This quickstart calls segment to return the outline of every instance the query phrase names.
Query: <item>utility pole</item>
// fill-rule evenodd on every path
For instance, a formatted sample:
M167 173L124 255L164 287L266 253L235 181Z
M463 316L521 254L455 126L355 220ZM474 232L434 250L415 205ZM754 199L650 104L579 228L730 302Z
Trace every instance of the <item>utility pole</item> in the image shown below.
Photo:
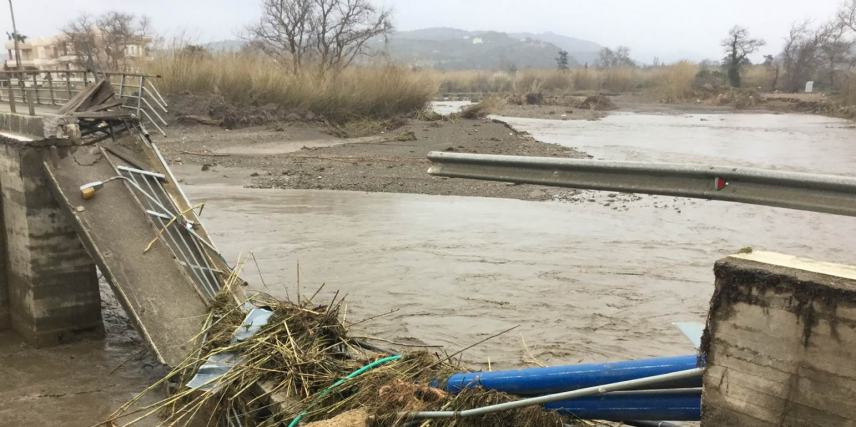
M27 95L21 67L21 61L20 57L21 55L19 47L19 40L20 36L17 30L12 0L9 1L10 12L13 30L12 36L15 54L16 66L16 71L18 71L18 80L21 92L22 98L28 105L30 115L35 115L34 106ZM12 99L10 102L13 114L14 112L14 102ZM34 90L38 90L35 87Z
M9 0L10 13L13 30L12 36L13 40L15 54L16 66L16 70L20 71L21 65L20 59L19 40L19 36L17 30L12 0Z

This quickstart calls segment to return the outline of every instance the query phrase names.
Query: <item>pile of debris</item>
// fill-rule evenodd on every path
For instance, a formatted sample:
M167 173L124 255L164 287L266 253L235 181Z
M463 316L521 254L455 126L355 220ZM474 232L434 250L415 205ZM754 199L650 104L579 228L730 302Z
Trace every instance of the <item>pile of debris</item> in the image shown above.
M279 301L268 296L256 295L243 302L230 290L240 280L233 274L216 298L196 346L184 361L161 380L117 410L106 423L113 425L127 425L151 417L161 417L161 423L168 425L236 425L244 426L281 425L391 426L398 425L465 426L511 425L520 426L561 426L568 421L556 412L549 412L538 406L475 417L408 421L410 413L429 410L458 410L513 400L511 395L475 388L453 395L430 384L460 370L451 356L421 352L395 354L348 335L348 328L339 316L343 300L335 298L327 305L318 305L308 299L297 302ZM169 396L149 406L138 407L141 398L163 386L172 390Z

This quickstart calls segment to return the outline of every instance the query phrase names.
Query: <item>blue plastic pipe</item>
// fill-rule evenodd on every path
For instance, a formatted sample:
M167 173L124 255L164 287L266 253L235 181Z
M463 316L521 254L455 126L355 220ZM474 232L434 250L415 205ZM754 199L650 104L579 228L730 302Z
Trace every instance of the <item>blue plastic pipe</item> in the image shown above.
M463 373L454 374L448 378L445 389L452 393L457 393L465 388L481 387L519 395L539 395L566 391L664 374L698 367L698 357L694 355L679 356L594 364L584 364L502 371ZM701 378L694 378L680 383L658 385L658 388L701 387Z
M648 395L641 391L638 395L630 394L593 396L544 404L545 409L558 411L576 416L583 419L597 419L613 421L634 420L699 421L701 414L701 393L688 394L684 393Z

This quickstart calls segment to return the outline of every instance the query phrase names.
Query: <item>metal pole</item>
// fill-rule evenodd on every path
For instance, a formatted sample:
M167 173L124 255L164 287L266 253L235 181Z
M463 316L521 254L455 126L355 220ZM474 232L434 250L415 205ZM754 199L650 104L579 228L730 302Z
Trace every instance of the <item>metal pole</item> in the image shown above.
M12 83L12 73L8 74L8 92L10 108L11 113L16 113L16 102L14 93L14 89Z
M19 74L18 82L20 87L22 99L29 104L29 115L35 115L34 108L31 102L29 102L23 79L23 75L21 72L21 61L20 57L21 55L19 47L19 35L17 29L12 0L9 0L9 5L13 31L12 35L16 62L16 70ZM14 101L11 105L11 111L15 113Z
M136 109L138 118L141 120L143 119L142 115L140 113L142 106L143 88L145 80L144 81L144 76L140 75L139 80L138 96Z
M16 64L16 70L20 71L21 66L20 57L20 52L18 42L18 35L12 0L9 1L10 12L13 30L13 35L12 33L15 54Z
M699 376L703 374L705 368L695 368L687 370L649 377L596 386L575 390L524 399L461 411L426 411L406 413L402 414L411 418L449 418L475 416L506 410L583 397L599 395L634 388L645 387L664 382Z
M38 73L34 73L32 77L33 86L33 90L35 98L35 103L37 104L41 104L40 96L39 95L38 90L39 92L38 85Z
M659 163L625 162L577 159L432 152L427 155L433 164L427 173L437 176L467 178L588 189L697 198L755 204L852 216L856 216L856 176L825 175L750 168Z
M72 91L70 77L70 71L66 70L65 73L66 88L67 94L67 98L66 102L71 100L72 96Z
M49 91L51 102L52 105L56 105L56 101L54 91L54 87L52 73L53 72L49 71L47 73L47 79L49 86Z

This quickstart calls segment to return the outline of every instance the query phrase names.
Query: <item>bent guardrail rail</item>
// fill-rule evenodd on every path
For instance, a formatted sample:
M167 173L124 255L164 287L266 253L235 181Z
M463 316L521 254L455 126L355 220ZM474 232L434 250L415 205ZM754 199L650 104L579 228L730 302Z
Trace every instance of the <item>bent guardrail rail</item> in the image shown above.
M699 166L679 164L605 161L599 160L430 152L427 158L433 163L427 173L437 176L465 178L587 189L686 197L737 202L852 216L856 216L856 177L780 171L738 167Z

